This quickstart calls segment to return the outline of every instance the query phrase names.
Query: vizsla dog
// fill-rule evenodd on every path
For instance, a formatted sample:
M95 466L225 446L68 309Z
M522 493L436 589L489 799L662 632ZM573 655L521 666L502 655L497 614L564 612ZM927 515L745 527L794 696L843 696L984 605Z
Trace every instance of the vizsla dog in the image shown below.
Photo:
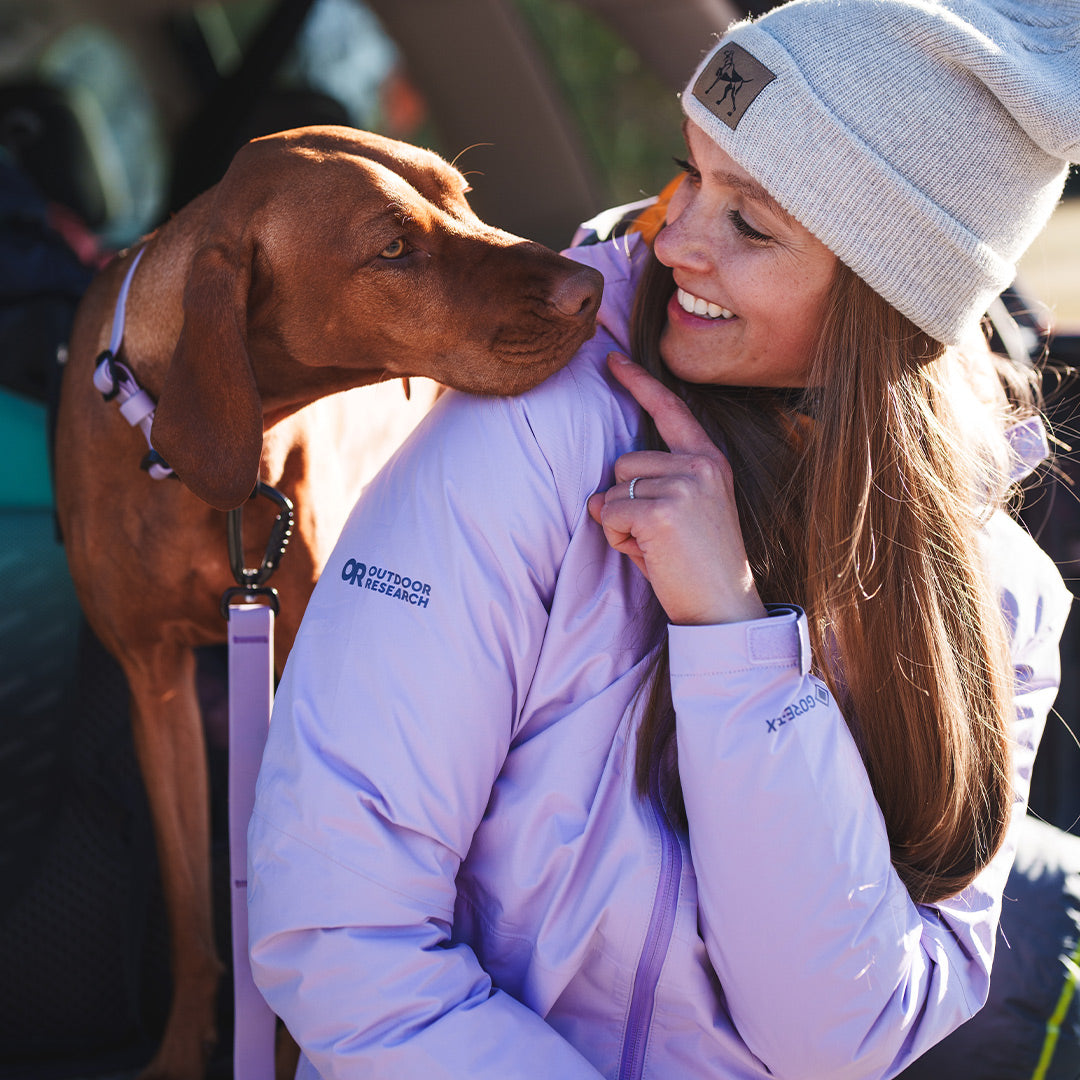
M63 380L56 443L56 503L73 577L89 624L122 666L129 683L135 744L152 811L170 926L174 991L164 1039L143 1076L187 1080L201 1076L214 1035L214 1004L221 967L213 940L205 747L196 691L193 647L226 640L219 602L232 583L224 511L246 502L258 479L281 490L296 506L294 533L273 583L281 594L275 653L280 668L289 650L308 598L357 492L431 403L437 383L485 395L522 393L562 366L593 331L602 284L600 276L534 244L483 224L468 207L464 176L433 153L350 128L303 128L255 140L240 151L222 181L98 275L79 309ZM145 437L94 387L94 368L110 337L121 286L138 251L142 257L130 282L119 357L156 405L151 442L181 481L152 479L139 465L148 450ZM261 498L249 504L244 521L245 565L258 565L277 508ZM428 379L409 402L395 379L411 376ZM358 396L343 391L377 382Z

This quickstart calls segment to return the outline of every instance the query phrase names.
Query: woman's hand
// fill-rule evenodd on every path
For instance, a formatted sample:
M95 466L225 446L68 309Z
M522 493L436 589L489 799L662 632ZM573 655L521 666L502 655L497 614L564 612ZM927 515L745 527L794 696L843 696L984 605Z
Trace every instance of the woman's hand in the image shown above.
M634 451L621 456L615 463L616 484L605 493L595 493L588 501L589 514L602 526L612 548L628 556L647 578L670 621L676 624L710 624L741 621L763 617L766 613L758 595L746 554L736 509L730 465L681 400L638 365L614 352L607 356L612 373L651 416L670 451Z

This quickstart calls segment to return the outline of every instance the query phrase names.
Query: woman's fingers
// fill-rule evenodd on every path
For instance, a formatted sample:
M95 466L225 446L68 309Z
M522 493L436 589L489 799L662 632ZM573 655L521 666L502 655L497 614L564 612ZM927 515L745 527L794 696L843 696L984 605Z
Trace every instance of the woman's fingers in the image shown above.
M626 523L617 523L614 517L607 509L614 488L605 493L601 492L593 494L588 500L587 507L589 514L602 528L607 542L613 549L630 558L645 577L649 579L648 567L641 550L632 532Z
M590 497L587 506L590 514L602 527L609 546L630 558L648 579L672 623L712 623L759 617L763 611L745 555L729 464L681 400L639 366L613 353L607 359L614 375L653 418L670 451L631 451L615 461L615 485Z
M614 471L616 482L627 484L635 477L654 477L675 474L681 467L680 457L663 451L632 451L620 456L616 461Z
M683 401L642 367L618 353L608 353L608 365L613 374L653 419L661 437L673 454L698 454L710 457L720 456L720 452Z

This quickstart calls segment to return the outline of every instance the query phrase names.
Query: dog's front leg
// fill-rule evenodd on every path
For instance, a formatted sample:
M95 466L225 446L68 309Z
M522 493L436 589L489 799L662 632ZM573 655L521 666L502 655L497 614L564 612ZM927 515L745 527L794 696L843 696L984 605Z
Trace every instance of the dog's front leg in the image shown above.
M143 1072L140 1080L200 1080L216 1038L215 1009L217 988L223 968L214 943L210 859L209 789L204 737L195 681L195 658L190 647L161 641L125 658L125 668L130 685L135 748L146 785L154 827L171 938L173 998L163 1039L156 1055Z

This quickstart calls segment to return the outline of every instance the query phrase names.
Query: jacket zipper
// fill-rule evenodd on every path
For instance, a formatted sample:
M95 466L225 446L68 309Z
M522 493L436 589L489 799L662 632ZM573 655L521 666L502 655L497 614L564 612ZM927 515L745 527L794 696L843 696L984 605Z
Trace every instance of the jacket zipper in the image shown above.
M659 791L659 765L657 759L650 773L649 796L660 838L661 852L660 872L644 946L635 974L622 1055L618 1075L619 1080L641 1080L655 1001L655 993L674 927L681 874L682 856L681 847L669 824Z

